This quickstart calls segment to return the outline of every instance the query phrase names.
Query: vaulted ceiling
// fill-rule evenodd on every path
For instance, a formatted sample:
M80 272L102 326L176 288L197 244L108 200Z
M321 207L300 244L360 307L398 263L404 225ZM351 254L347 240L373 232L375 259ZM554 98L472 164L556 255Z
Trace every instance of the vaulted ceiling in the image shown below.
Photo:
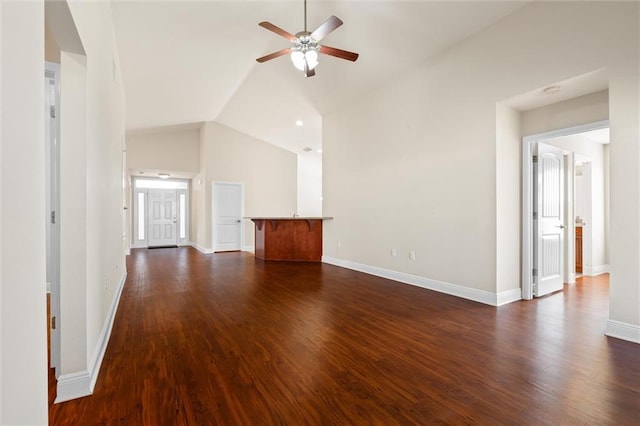
M293 66L287 55L259 65L254 59L291 45L287 40L258 26L259 22L266 20L294 34L304 26L303 0L289 1L155 1L113 1L114 22L126 95L127 127L129 131L211 121L215 121L299 154L305 146L320 150L322 116L330 112L343 102L373 90L403 72L424 62L430 57L463 40L523 6L527 2L505 1L362 1L356 0L308 1L308 27L311 32L332 14L341 18L345 24L323 39L324 44L360 53L360 58L354 63L322 55L314 77L307 78ZM303 120L304 126L296 126L296 120Z

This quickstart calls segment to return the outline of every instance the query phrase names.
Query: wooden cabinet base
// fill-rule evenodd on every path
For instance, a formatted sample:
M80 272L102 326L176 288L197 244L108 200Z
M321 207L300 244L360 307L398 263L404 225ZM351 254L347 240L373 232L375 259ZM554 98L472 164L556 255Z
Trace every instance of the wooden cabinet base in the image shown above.
M255 256L260 259L269 260L294 261L305 261L320 262L322 255L322 219L271 219L267 218L261 219L255 218L251 220L255 223Z
M576 266L575 264L576 273L583 273L583 264L582 241L582 234L583 228L580 226L575 228L575 233L576 237L575 244L575 256Z

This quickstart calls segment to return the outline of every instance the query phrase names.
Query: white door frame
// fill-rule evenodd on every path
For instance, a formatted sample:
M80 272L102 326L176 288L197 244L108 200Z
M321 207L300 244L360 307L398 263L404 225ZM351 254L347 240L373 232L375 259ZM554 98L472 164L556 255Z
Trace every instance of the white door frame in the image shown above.
M609 120L595 122L527 136L523 138L522 155L521 161L522 169L522 273L522 299L529 300L533 299L533 278L532 274L533 264L533 192L533 167L532 160L533 150L536 143L548 139L576 134L609 127Z
M217 207L215 202L216 198L216 184L238 185L240 188L240 195L241 199L240 206L241 212L240 217L244 217L244 183L240 182L212 181L211 190L211 245L213 253L217 250L215 237L216 221L216 216ZM240 228L240 233L239 250L242 251L244 244L244 239L245 235L243 223L241 221Z
M56 370L56 378L60 373L61 348L60 335L60 327L62 323L60 319L60 179L59 171L60 167L60 128L59 124L60 102L60 64L45 62L45 90L49 88L49 79L54 79L54 105L50 105L48 100L43 106L49 110L45 112L45 118L48 122L49 134L45 135L46 175L47 188L45 218L47 233L47 270L48 274L47 289L50 294L50 311L51 321L49 325L51 329L50 338L50 366ZM46 94L46 99L51 99ZM56 142L52 144L52 139Z

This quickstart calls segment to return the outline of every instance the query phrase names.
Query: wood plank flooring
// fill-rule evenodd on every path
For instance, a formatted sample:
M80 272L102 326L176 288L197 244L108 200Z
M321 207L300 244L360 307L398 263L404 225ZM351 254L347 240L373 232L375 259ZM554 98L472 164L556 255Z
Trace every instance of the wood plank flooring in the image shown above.
M341 425L348 424L391 425L460 424L523 425L638 425L640 414L640 345L603 336L608 312L608 277L587 278L561 292L531 302L519 302L496 308L324 264L261 261L246 253L203 255L191 248L134 250L128 258L128 276L94 395L66 403L50 405L51 425Z

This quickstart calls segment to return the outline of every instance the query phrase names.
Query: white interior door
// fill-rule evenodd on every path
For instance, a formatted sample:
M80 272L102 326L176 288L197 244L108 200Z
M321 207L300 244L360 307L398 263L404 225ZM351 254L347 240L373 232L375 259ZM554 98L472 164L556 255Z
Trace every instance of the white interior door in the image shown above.
M534 265L534 296L538 297L563 289L563 280L562 276L563 264L563 241L564 237L563 210L564 203L563 194L563 153L561 149L541 143L537 143L537 167L534 166Z
M148 189L148 247L171 246L177 246L177 215L176 200L177 198L175 189Z
M214 183L213 188L213 245L214 251L236 251L241 250L242 184L238 183Z

